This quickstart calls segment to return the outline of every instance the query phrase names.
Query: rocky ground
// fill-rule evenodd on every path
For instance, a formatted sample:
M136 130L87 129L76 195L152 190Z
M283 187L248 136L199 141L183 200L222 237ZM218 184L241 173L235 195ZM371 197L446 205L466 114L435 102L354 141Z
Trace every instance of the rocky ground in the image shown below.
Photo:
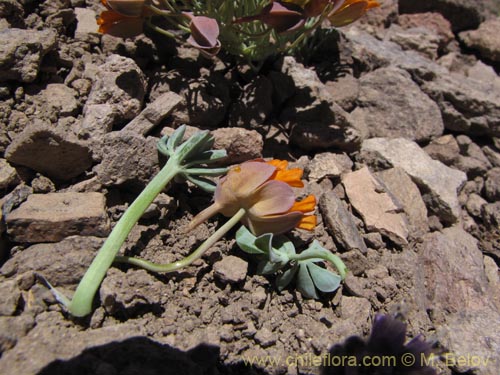
M422 333L438 350L453 353L454 358L474 356L489 363L437 361L439 374L497 375L500 364L500 81L500 5L498 1L442 0L431 1L387 0L361 22L336 32L324 32L302 56L271 60L258 75L228 59L208 61L191 48L176 45L151 33L128 41L96 33L95 17L100 8L97 0L0 0L0 205L3 209L0 224L0 374L318 374L318 368L293 359L303 355L320 355L349 336L368 334L375 313L400 313L408 323L409 338ZM227 165L262 156L284 158L305 169L306 190L319 196L316 232L291 234L299 249L315 238L341 256L351 271L340 290L317 301L305 300L293 288L277 294L272 278L256 275L256 263L235 246L232 234L215 245L203 259L178 274L156 275L130 267L111 267L100 289L95 311L89 319L73 320L64 314L47 289L34 278L37 272L70 294L115 222L160 167L156 144L160 136L181 124L213 131L217 146L228 149ZM210 196L187 184L175 184L155 200L130 236L123 251L165 263L185 256L224 220L219 217L189 233L184 230L191 217L209 204ZM243 359L269 355L280 362L246 365Z

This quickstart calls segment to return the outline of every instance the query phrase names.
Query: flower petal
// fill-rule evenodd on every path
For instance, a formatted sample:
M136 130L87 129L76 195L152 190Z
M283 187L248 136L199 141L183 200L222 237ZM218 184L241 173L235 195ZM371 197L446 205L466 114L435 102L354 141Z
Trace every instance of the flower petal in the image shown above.
M330 13L328 17L329 22L332 26L339 27L344 26L351 23L355 21L365 14L368 6L368 1L361 1L350 3L346 0L347 5L345 5L335 12Z
M142 18L130 17L125 17L120 14L113 11L103 11L97 21L99 28L99 32L101 33L124 38L129 38L137 36L143 33L143 29L144 21Z
M247 197L268 180L269 180L275 171L275 167L263 162L259 162L249 161L231 169L219 185L222 189L216 189L215 196L216 201L221 198L220 195L227 189L231 190L236 197L241 198L245 198Z
M280 234L288 231L294 228L301 220L302 214L298 212L285 213L287 214L269 216L256 218L248 215L242 219L242 223L249 228L252 233L257 236L267 233Z
M290 212L297 211L304 213L308 213L314 211L316 206L316 199L314 195L310 195L308 196L302 200L294 203L292 207L290 208Z
M143 14L145 4L145 0L103 0L102 3L107 7L113 10L118 13L128 17L141 17Z
M275 180L281 181L286 183L290 186L295 187L304 187L304 183L301 180L303 174L303 170L299 168L292 168L294 169L286 170L278 170L273 178Z
M265 216L286 213L293 205L295 201L295 195L293 191L286 183L279 181L272 180L267 182L251 196L250 206L248 209L249 214L253 217L259 217L261 218Z
M295 226L296 228L305 230L312 231L314 230L317 224L317 219L315 215L306 215L301 218L301 219L297 225Z

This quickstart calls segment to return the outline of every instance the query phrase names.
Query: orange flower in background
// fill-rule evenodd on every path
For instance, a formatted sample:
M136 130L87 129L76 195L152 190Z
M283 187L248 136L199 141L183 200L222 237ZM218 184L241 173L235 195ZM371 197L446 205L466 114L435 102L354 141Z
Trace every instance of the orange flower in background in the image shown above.
M341 6L328 15L328 19L331 25L337 27L344 26L351 23L355 21L361 17L370 9L376 7L380 5L377 1L371 0L345 0Z
M244 225L257 236L266 233L279 234L295 228L313 230L316 225L316 217L312 214L316 205L316 200L314 196L310 195L301 201L295 202L295 194L292 187L304 187L301 179L303 171L299 168L287 169L288 162L279 160L272 160L268 162L259 160L245 162L231 169L226 176L218 182L214 197L214 203L195 217L190 224L191 229L215 214L220 213L228 217L232 217L241 209L245 209L245 214L241 220Z
M142 34L145 19L149 14L148 10L145 7L149 2L145 0L101 0L102 4L108 9L101 13L97 21L99 28L98 32L124 38L133 37Z

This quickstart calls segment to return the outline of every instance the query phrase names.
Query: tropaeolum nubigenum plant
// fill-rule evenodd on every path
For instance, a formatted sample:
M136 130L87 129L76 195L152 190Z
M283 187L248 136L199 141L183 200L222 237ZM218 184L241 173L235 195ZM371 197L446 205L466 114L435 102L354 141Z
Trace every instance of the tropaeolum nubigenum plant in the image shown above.
M326 23L334 27L340 27L354 22L370 9L380 5L374 0L192 0L101 0L107 10L102 12L97 22L101 33L124 37L131 37L141 34L145 26L166 36L181 41L186 41L198 49L206 56L215 56L222 47L230 54L244 58L252 67L271 55L278 53L289 53L300 47L305 38Z
M78 286L71 300L47 283L58 300L73 316L80 317L88 315L92 310L93 299L107 271L113 262L132 264L153 272L173 272L189 265L200 257L233 227L240 222L245 225L237 232L237 244L246 252L259 255L265 258L259 267L263 274L283 271L277 278L279 290L288 285L297 273L297 287L306 297L317 298L316 288L323 292L331 292L338 288L341 280L345 277L346 269L340 258L320 246L316 241L306 250L297 254L292 243L280 234L295 228L313 230L316 225L316 218L313 213L316 203L315 197L311 195L297 202L292 187L302 187L302 170L298 168L288 169L286 161L274 160L252 160L231 168L212 168L208 166L226 156L225 150L212 150L213 138L207 131L199 132L181 144L185 129L183 125L169 137L161 138L158 147L159 151L168 157L168 161L123 215L97 254ZM217 213L230 218L192 253L184 259L172 263L160 264L133 257L117 255L122 245L133 227L154 199L174 178L180 176L207 191L214 192L214 203L194 217L188 228L193 228ZM323 261L329 261L338 269L340 276L317 265ZM226 174L215 184L205 177Z

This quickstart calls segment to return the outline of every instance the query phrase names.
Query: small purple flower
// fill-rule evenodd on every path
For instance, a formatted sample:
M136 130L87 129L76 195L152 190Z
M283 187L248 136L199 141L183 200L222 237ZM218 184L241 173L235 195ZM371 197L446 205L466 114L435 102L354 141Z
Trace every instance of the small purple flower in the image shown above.
M334 345L330 350L328 358L329 365L322 368L322 375L436 375L436 370L428 365L431 354L431 344L425 341L420 335L405 344L406 328L405 324L387 315L376 315L370 337L366 341L358 336L349 337L344 343Z

